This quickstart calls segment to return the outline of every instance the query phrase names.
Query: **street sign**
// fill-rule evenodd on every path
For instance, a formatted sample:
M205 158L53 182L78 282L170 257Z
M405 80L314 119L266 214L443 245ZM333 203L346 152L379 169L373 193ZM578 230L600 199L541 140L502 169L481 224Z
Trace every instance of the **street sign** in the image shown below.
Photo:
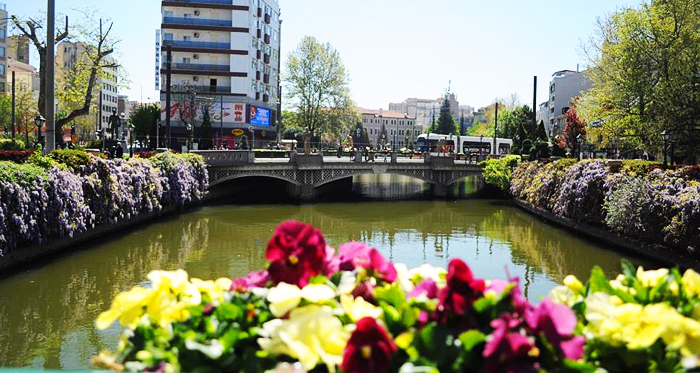
M235 129L231 131L234 136L240 136L244 134L244 131L241 129Z

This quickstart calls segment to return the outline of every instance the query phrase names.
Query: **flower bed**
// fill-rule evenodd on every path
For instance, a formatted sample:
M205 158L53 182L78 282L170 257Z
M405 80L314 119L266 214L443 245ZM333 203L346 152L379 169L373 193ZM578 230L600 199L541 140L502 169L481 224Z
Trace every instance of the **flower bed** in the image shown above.
M204 161L196 156L164 153L147 160L136 157L129 160L108 160L75 151L65 151L46 157L34 153L30 158L30 163L20 164L9 162L0 162L0 253L33 243L44 243L50 238L73 237L101 224L114 224L142 214L157 211L169 206L180 207L203 198L208 186L208 177Z
M623 263L624 274L609 282L597 266L585 285L571 275L537 306L527 301L521 294L517 278L487 280L475 278L466 263L454 258L446 270L425 264L410 270L404 265L389 263L377 250L358 242L343 243L336 254L319 230L299 222L285 222L277 228L267 246L268 268L234 280L222 278L212 282L191 278L183 271L149 273L150 286L138 286L116 296L110 308L98 317L96 326L104 330L117 321L124 329L115 353L102 352L92 360L97 366L117 370L160 372L259 372L272 371L368 373L381 372L593 372L600 367L610 372L676 371L696 366L700 347L700 275L689 269L683 276L676 270L644 271Z
M521 199L534 206L548 210L561 217L605 227L612 231L665 244L686 251L693 252L700 247L700 185L697 166L688 166L666 171L659 169L655 163L638 161L624 163L621 170L614 172L610 171L603 160L587 160L573 164L569 161L561 160L553 163L529 162L523 163L514 171L510 191L515 198Z

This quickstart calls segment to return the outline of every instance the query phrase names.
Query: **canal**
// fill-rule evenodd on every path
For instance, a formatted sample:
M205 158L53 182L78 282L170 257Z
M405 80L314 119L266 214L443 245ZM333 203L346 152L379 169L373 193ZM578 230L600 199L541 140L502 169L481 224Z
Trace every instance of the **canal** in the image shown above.
M237 277L264 267L264 252L267 241L279 222L292 219L307 222L321 229L332 247L353 240L363 241L377 248L394 262L404 262L411 268L425 263L446 267L451 258L465 259L478 277L505 278L507 274L520 277L525 294L530 300L538 300L569 273L585 279L594 265L600 265L609 276L617 273L622 255L542 222L501 200L467 199L449 201L407 200L388 202L364 200L348 202L330 202L311 205L270 204L262 205L221 205L198 208L188 213L168 218L105 240L0 280L0 366L54 369L90 369L89 358L101 350L115 348L120 330L115 326L105 331L96 331L94 321L100 312L106 310L117 293L142 283L151 270L184 268L193 277L212 279L224 276ZM421 195L425 186L403 182L396 186L358 182L354 191L367 197L383 198ZM475 183L465 182L458 187L457 196L473 189ZM650 264L635 258L626 257L637 264Z

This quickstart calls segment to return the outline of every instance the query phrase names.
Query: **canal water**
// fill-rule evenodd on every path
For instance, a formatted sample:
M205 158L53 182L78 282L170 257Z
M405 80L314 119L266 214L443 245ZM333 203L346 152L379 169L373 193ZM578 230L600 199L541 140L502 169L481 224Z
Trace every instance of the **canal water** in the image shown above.
M115 326L105 331L96 331L93 323L99 313L107 309L115 295L143 282L150 271L157 269L172 270L183 268L193 277L212 279L224 276L237 277L265 267L264 250L273 231L280 222L292 219L307 222L322 230L333 247L352 240L363 241L377 248L394 262L404 262L411 268L425 263L446 267L451 258L465 259L478 277L499 278L519 275L526 297L535 301L546 295L549 289L570 273L584 280L594 265L600 265L610 277L619 272L620 254L549 225L501 200L465 199L453 201L407 200L390 202L360 201L306 205L275 204L261 205L224 205L204 207L139 228L52 260L44 264L0 280L0 367L24 367L54 369L90 369L89 358L103 349L115 349L120 329ZM360 194L371 197L422 195L425 186L405 184L401 186L361 186L353 189ZM464 182L457 187L456 195L467 194L475 188L475 182ZM627 258L638 264L650 264L634 258Z

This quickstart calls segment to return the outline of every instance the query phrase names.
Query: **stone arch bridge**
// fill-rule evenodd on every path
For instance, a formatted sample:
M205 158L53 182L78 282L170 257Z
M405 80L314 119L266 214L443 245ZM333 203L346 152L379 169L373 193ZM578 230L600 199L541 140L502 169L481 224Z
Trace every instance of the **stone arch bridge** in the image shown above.
M210 188L237 179L249 177L267 177L283 180L298 187L298 197L303 200L310 200L314 197L316 188L332 182L357 175L376 174L392 174L408 176L431 183L434 196L441 197L446 196L448 187L455 182L467 176L481 176L482 167L475 163L464 160L456 160L452 157L434 155L419 159L398 158L393 156L384 162L382 157L373 162L352 161L348 158L324 157L317 155L299 155L292 152L289 158L271 159L255 159L252 153L244 151L195 151L206 159L208 167Z

